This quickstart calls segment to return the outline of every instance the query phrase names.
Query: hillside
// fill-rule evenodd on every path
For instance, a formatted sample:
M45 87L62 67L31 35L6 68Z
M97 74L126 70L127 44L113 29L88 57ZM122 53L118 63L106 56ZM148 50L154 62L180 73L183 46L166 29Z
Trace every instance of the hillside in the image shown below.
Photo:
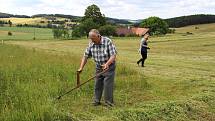
M62 18L73 19L73 21L77 21L77 22L81 20L82 17L80 16L67 15L61 14L39 14L31 16L34 17L58 17ZM130 20L121 19L118 19L114 18L106 17L107 21L111 23L120 24L130 24L132 23L128 21Z
M29 23L29 19L31 21L35 21L34 19L42 18L49 19L58 18L58 19L60 18L66 20L64 19L69 19L74 22L78 22L80 21L82 17L80 16L67 15L61 14L38 14L31 16L19 15L15 15L11 14L3 13L0 12L0 20L4 20L8 21L9 20L12 18L12 22L16 24L16 23L21 24ZM106 17L107 21L111 23L118 24L130 24L133 22L129 22L130 20L121 19ZM18 22L15 20L13 19L16 19L17 17ZM22 18L23 19L18 19L18 18ZM38 24L38 22L34 23L37 24ZM31 22L30 22L31 24L33 23ZM4 19L1 18L6 18ZM19 21L21 20L22 22ZM47 21L46 19L45 21Z
M37 14L32 16L20 15L15 15L11 14L3 13L0 12L0 20L5 20L7 21L11 19L12 17L13 21L11 22L22 24L29 23L29 21L31 21L30 24L34 24L33 22L33 21L37 22L35 24L39 24L41 23L36 20L36 21L34 20L40 18L44 18L43 20L40 20L46 22L49 20L55 19L60 20L58 19L64 20L68 20L74 22L80 22L81 18L82 18L81 16L77 16L60 14ZM170 28L177 28L192 25L202 24L215 23L215 15L200 14L198 15L194 15L177 17L166 19L164 19L168 24ZM132 24L132 22L135 26L139 26L139 24L143 19L133 20L125 19L121 19L106 17L107 21L111 23L118 24ZM17 18L18 22L15 20L13 20ZM4 18L6 19L1 19ZM44 20L45 18L46 20ZM18 19L19 18L21 19ZM23 22L20 22L21 21Z
M30 16L24 15L16 15L5 13L0 12L0 18L8 18L12 17L21 18L30 18Z
M172 18L166 19L164 20L168 23L169 27L175 28L182 27L190 25L203 24L211 23L215 23L215 15L210 15L202 14L198 14L200 15L196 15L184 16Z
M171 28L176 28L192 25L204 24L215 23L215 15L203 14L198 14L200 15L196 15L184 16L176 17L172 18L164 19ZM141 22L142 21L145 19L140 19L138 20L134 20L133 22L135 26L139 26Z
M1 21L9 21L9 20L14 24L33 24L31 25L41 24L41 21L43 21L47 23L47 19L39 17L35 18L21 18L12 17L8 18L0 18Z
M192 25L184 27L178 28L176 28L176 35L177 33L181 34L179 33L184 33L188 32L192 33L196 35L207 34L215 34L215 23L210 23L212 24L204 24Z

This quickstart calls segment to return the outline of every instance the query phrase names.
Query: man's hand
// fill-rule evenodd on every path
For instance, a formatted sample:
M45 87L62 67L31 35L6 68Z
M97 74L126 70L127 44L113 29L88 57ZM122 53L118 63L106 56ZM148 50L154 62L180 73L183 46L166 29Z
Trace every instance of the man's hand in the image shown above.
M107 64L103 64L102 67L103 70L108 70L109 69L109 65Z
M81 73L83 69L81 68L80 68L76 71L80 73Z
M84 67L87 62L87 58L83 56L83 58L82 58L80 66L78 70L76 71L80 73L81 73Z

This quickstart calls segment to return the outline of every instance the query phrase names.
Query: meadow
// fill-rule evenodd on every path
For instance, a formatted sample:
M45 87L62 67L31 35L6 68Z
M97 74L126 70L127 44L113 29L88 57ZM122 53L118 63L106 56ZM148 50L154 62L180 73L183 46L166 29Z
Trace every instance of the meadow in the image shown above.
M48 22L47 21L47 19L39 17L33 18L18 18L13 17L9 18L0 18L0 20L5 21L9 21L9 20L14 24L31 24L36 25L37 24L41 24L40 21Z
M197 30L195 25L176 29L176 33L157 37L150 37L149 42L150 49L145 68L137 66L136 62L140 57L138 50L140 37L112 38L118 50L116 76L114 98L116 107L110 108L103 106L95 107L91 105L93 97L93 90L94 82L92 81L79 89L67 95L60 100L55 100L58 95L74 87L76 83L76 71L78 68L85 48L88 44L86 37L79 40L53 40L50 33L44 29L39 30L37 34L42 36L46 31L49 36L33 41L29 36L33 33L23 28L22 32L15 27L0 27L0 32L14 29L14 32L27 33L25 35L12 39L0 33L0 40L4 39L5 41L0 47L0 120L10 121L21 120L25 121L40 120L45 121L49 120L82 121L90 120L99 121L141 121L145 120L156 121L215 121L215 40L215 24L208 24L204 25L199 25ZM82 82L94 74L94 63L91 59L81 75ZM188 31L193 34L187 34Z
M34 39L35 36L36 40L48 40L53 39L52 30L53 29L43 28L39 28L23 27L0 27L0 40L24 40L29 41ZM12 36L8 36L8 32L11 32L12 34Z

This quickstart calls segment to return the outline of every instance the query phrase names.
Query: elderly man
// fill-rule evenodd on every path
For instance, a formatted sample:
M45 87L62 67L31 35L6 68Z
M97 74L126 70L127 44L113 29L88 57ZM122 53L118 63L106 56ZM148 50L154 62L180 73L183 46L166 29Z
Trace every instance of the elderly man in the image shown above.
M103 88L104 90L104 100L106 105L109 106L113 106L113 88L114 84L115 68L115 61L117 52L115 47L110 38L104 37L100 35L98 30L94 29L93 29L89 32L89 36L88 36L91 41L89 44L89 46L87 47L81 62L80 67L78 71L81 72L87 62L87 59L91 57L93 58L96 64L96 74L100 73L101 71L106 70L106 72L95 78L95 89L94 96L95 94L93 106L94 105L95 106L101 105L100 101L102 96Z

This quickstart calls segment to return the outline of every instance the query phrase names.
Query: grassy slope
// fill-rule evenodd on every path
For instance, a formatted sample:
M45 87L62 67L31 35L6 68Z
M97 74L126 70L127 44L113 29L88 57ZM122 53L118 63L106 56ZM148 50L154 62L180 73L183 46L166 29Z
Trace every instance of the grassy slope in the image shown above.
M10 21L9 20L14 24L40 24L40 21L47 21L47 19L43 18L38 18L40 17L36 18L15 18L11 17L13 18L0 18L0 20L6 21Z
M20 24L21 24L25 25L23 24L36 25L47 26L48 22L48 19L43 17L28 18L16 18L12 17L10 18L0 18L0 20L4 21L8 21L10 20L12 22L13 26ZM69 20L65 18L56 17L56 20L60 21ZM74 24L77 22L65 22L68 24ZM43 23L40 22L43 21Z
M34 119L31 117L54 118L67 119L72 117L81 120L91 119L94 120L128 120L126 121L136 120L215 120L215 98L214 94L215 80L214 70L215 64L215 42L213 38L215 37L215 31L210 29L214 24L208 25L200 25L198 30L194 30L193 26L177 29L176 34L162 37L156 37L150 38L151 42L150 44L151 48L146 64L146 68L141 68L136 65L136 61L139 57L137 51L139 38L113 38L118 50L118 65L116 87L115 93L116 107L111 110L101 107L95 108L89 105L92 98L93 84L86 86L79 91L71 94L66 97L61 101L56 103L52 103L51 99L64 88L64 92L70 85L74 85L74 77L69 73L74 73L78 66L80 58L87 44L86 40L76 41L35 41L31 42L25 41L12 41L6 43L16 44L30 48L35 48L31 51L27 52L20 47L13 55L19 55L28 61L24 64L22 59L15 56L19 63L11 63L12 70L8 69L8 74L16 74L20 63L25 65L20 73L20 78L28 77L26 80L33 80L27 84L17 81L18 86L14 86L19 89L21 85L32 86L32 83L39 87L34 89L37 93L33 96L33 92L26 88L26 92L19 94L29 95L23 97L24 99L28 97L34 98L39 95L41 96L36 102L31 100L27 100L22 104L26 104L28 111L35 109L35 114L29 114L28 119ZM9 54L2 55L12 51L10 46L1 46L1 56L5 61L1 67L4 74L4 68L10 58ZM19 113L4 109L3 117L8 118L6 114L11 113L18 117L22 117L25 112ZM85 72L87 75L82 78L87 78L93 71L93 63L90 62ZM36 73L33 79L26 70ZM184 35L187 31L192 32L193 35ZM25 53L27 53L31 59L27 58ZM40 55L44 51L49 53ZM43 89L44 85L49 88ZM36 55L32 54L36 51ZM40 95L45 94L45 97ZM20 110L23 111L22 107ZM24 72L24 77L22 75Z
M40 40L43 39L41 40L47 39L45 40L49 39L53 39L52 30L47 28L43 29L45 28L39 28L23 27L0 27L0 40L33 40L34 35L34 31L35 31L35 35L36 39ZM12 32L13 35L12 36L8 36L8 31Z

